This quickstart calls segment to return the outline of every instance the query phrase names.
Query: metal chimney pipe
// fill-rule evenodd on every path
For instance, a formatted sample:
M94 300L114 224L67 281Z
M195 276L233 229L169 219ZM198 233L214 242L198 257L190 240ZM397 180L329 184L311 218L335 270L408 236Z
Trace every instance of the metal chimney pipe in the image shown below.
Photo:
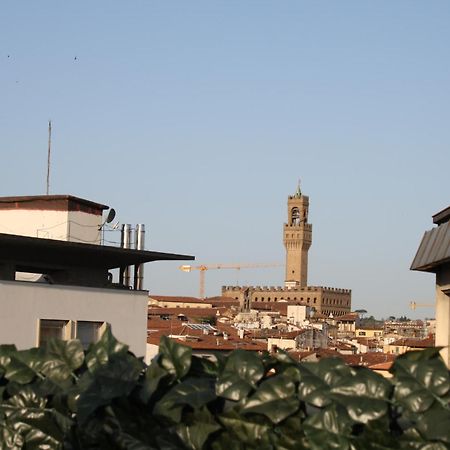
M121 230L121 247L128 249L132 248L132 229L131 224L123 224ZM120 280L123 285L129 287L131 286L131 266L126 266L128 267L121 268Z
M135 246L136 250L145 250L145 224L136 224L135 241ZM135 265L134 272L134 290L143 290L144 272L144 264L139 265Z

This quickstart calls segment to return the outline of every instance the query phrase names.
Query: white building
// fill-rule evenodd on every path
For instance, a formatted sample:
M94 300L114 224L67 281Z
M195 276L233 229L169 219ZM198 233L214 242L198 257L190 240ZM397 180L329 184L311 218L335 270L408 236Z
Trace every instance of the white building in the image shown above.
M101 226L103 222L102 213L110 207L105 205L68 195L44 195L42 196L30 196L0 197L0 233L13 234L17 235L84 243L101 244Z
M20 349L29 348L43 343L52 336L65 339L79 338L85 346L99 338L103 329L110 322L115 337L130 346L130 350L138 356L146 356L148 292L124 285L122 281L114 284L110 271L118 268L123 273L132 266L136 268L147 262L162 260L191 260L195 258L188 256L100 245L100 227L103 222L102 213L107 206L70 196L36 196L32 197L5 197L0 199L0 237L0 344L14 344ZM32 278L36 282L22 281L16 276L18 272L40 275Z

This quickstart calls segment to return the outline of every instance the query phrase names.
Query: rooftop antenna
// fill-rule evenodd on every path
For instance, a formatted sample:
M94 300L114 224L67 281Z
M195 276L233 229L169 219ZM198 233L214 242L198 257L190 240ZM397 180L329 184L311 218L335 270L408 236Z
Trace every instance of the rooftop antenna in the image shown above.
M49 195L50 179L50 170L51 150L51 120L49 120L48 125L48 150L47 169L47 174L46 191L46 195Z

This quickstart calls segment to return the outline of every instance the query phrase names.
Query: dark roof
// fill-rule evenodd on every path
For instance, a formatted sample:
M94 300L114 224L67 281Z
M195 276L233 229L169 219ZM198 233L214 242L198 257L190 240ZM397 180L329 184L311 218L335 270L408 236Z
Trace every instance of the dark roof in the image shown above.
M437 266L450 261L450 221L441 224L437 227L425 232L419 247L410 268L412 270L425 271L434 272Z
M433 223L439 225L443 223L448 222L450 219L450 206L444 209L432 216L433 220Z
M194 256L177 254L127 249L116 247L63 241L5 234L0 233L0 264L9 264L15 267L15 271L43 273L47 271L66 270L79 268L110 269L142 264L148 262L163 260L193 260Z

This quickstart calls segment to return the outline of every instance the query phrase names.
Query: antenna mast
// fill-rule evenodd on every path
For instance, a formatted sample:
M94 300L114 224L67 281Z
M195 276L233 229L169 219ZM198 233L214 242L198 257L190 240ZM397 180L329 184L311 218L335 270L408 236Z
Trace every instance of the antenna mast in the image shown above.
M48 125L48 150L47 169L47 176L46 191L46 195L49 195L50 179L50 170L51 150L51 120L49 120Z

